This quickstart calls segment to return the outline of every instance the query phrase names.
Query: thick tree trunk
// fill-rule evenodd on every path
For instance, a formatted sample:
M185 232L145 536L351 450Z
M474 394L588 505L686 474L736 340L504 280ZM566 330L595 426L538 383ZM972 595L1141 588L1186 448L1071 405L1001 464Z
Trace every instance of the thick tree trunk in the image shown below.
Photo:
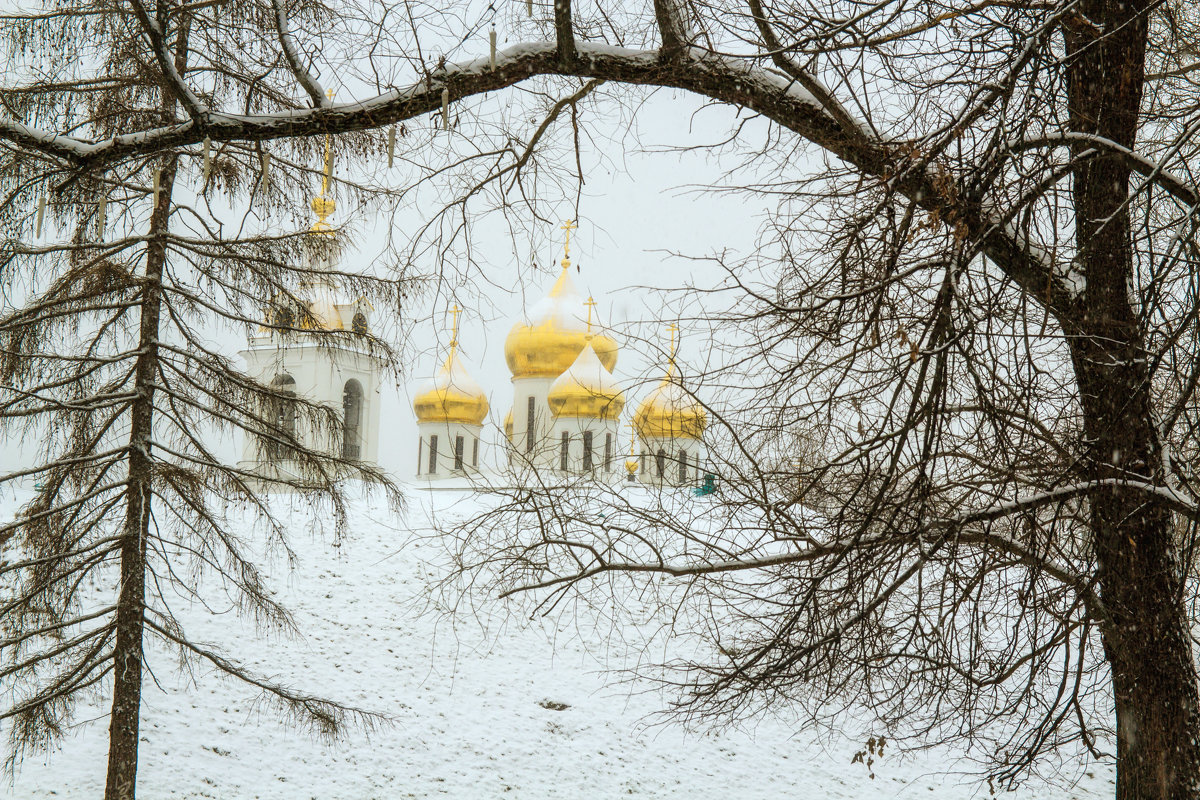
M1096 492L1090 500L1101 593L1108 616L1102 626L1104 647L1110 664L1116 705L1118 800L1195 800L1200 794L1200 703L1182 589L1183 580L1169 511L1140 492L1116 488ZM1131 476L1147 480L1162 480L1159 446L1151 420L1144 361L1136 361L1139 350L1096 346L1077 349L1076 363L1084 396L1087 435L1092 446L1091 477L1109 479Z
M105 800L135 800L138 756L146 554L152 494L153 466L150 456L153 424L153 401L157 376L161 301L161 285L166 249L163 237L167 229L175 167L174 158L162 172L158 202L152 213L140 310L139 349L134 378L136 398L132 404L128 459L127 509L121 548L121 582L117 605L113 703L111 708L109 756Z
M1116 708L1118 800L1193 800L1200 795L1200 700L1183 595L1183 577L1169 509L1143 493L1117 488L1097 490L1089 500L1101 595L1109 617L1102 624L1103 641L1112 672ZM1073 175L1079 261L1087 282L1068 333L1080 389L1089 449L1088 478L1109 480L1131 478L1159 483L1165 480L1161 444L1154 421L1145 339L1129 296L1134 267L1128 210L1129 170L1118 161L1098 157L1080 166ZM1073 130L1101 136L1131 148L1135 145L1143 82L1147 25L1145 4L1085 0L1081 11L1104 35L1067 34L1070 114Z

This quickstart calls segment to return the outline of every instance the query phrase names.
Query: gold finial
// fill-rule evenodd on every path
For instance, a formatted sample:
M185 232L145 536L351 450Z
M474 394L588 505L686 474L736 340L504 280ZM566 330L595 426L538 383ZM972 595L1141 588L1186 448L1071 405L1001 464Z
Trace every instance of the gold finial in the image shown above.
M452 316L452 337L450 345L452 351L457 347L457 339L459 320L459 316L462 312L462 310L456 303L450 310L449 312Z
M625 466L632 481L632 476L638 471L639 463L635 456L636 442L636 434L634 425L631 423L630 428L631 433L629 458L626 460Z
M324 196L328 191L331 180L332 168L332 160L331 137L328 133L325 136L325 150L324 171L321 195ZM334 91L330 88L325 94L331 101L334 95Z
M331 136L326 133L324 142L325 146L324 166L321 191L318 196L313 199L311 206L318 219L310 229L311 232L332 234L332 229L326 220L336 210L336 203L332 198L326 197L330 187L333 164ZM332 100L334 94L332 89L326 91L326 96Z
M579 226L574 224L574 220L569 219L560 229L565 231L566 235L564 249L564 257L561 262L564 272L570 265L569 254L571 231Z
M564 256L569 258L569 252L571 231L577 228L578 226L574 224L574 219L570 219L560 228L566 232L566 236L564 248Z
M669 353L669 371L673 374L675 367L675 360L677 344L676 341L676 332L678 331L678 327L673 323L668 326L670 338Z
M590 339L591 335L592 315L592 311L598 305L591 296L589 296L587 301L583 304L588 308L587 325L587 332Z

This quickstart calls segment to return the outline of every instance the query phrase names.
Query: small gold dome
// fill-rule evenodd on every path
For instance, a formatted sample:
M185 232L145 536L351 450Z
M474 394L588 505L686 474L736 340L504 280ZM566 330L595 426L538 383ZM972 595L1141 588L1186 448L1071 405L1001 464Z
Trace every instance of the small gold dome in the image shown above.
M682 438L701 439L707 424L707 416L703 408L688 395L670 372L639 406L632 421L641 438Z
M635 459L628 459L625 463L625 467L628 473L632 475L638 471L639 467L639 462Z
M450 353L435 378L418 393L413 403L418 422L453 422L477 425L482 423L489 409L489 403L482 389L467 372L457 355L457 349L452 346Z
M570 368L588 341L588 330L582 297L577 292L569 275L569 262L564 258L564 269L547 296L533 307L527 320L519 322L513 326L505 341L505 358L513 377L557 377ZM601 362L610 373L615 368L618 347L615 341L606 335L598 334L594 338L596 352Z
M555 417L580 417L598 419L618 419L625 403L624 395L616 382L600 360L591 343L587 343L571 366L551 384L546 401Z

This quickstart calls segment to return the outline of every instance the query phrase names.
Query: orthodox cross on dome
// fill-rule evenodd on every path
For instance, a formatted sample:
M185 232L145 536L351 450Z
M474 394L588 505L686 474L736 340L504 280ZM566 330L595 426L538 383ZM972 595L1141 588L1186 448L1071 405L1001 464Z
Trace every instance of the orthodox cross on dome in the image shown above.
M462 309L456 304L448 311L452 316L452 337L450 345L452 351L457 347L457 337L459 321L459 316L462 312Z
M569 219L560 229L564 230L566 234L564 249L564 256L569 258L569 249L570 245L571 231L578 228L573 219Z
M588 308L587 325L587 331L589 335L591 334L592 318L593 309L597 306L596 302L590 295L584 305Z
M668 329L670 338L669 353L669 365L670 371L674 372L675 364L676 349L677 347L676 334L679 329L674 323L668 325Z
M564 257L560 263L565 272L570 267L569 250L570 246L571 230L578 228L570 218L560 229L565 231L566 235L564 249Z

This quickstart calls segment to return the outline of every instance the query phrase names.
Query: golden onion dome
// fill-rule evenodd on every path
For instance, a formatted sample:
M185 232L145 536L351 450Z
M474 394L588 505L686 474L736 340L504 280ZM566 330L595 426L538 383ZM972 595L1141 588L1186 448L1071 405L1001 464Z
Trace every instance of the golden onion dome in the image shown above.
M552 383L547 396L547 402L554 417L579 417L599 419L618 419L625 403L624 393L600 360L591 343L586 344L572 365Z
M514 378L533 377L556 377L568 370L587 344L589 331L583 300L569 277L570 260L562 259L563 271L547 295L532 308L527 319L515 324L506 338L505 345L506 362ZM616 366L618 346L612 338L603 334L595 334L593 344L598 358L610 373Z
M482 389L468 373L458 357L456 347L452 346L448 357L433 380L424 386L414 399L413 406L419 422L454 422L480 425L489 411L489 403Z
M682 438L701 439L707 424L707 416L702 406L691 397L670 371L661 382L639 406L632 421L641 438Z

